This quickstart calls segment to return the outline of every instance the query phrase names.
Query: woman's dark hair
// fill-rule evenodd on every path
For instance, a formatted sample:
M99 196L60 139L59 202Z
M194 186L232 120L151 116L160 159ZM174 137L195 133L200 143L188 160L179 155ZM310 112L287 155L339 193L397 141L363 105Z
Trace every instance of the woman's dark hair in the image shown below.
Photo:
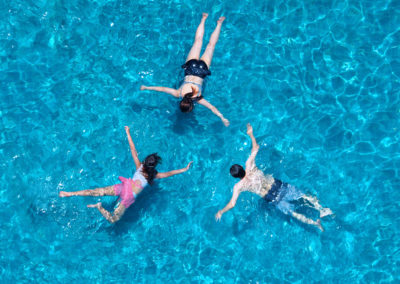
M233 165L232 165L230 169L230 173L233 177L243 179L245 175L245 171L241 165L235 164Z
M161 158L157 153L153 153L153 154L148 155L145 159L143 163L143 172L145 173L147 181L151 185L158 172L157 171L155 168L159 162L160 164L162 160Z
M193 110L194 106L193 99L192 100L193 92L192 92L184 95L180 103L180 110L183 112L191 112Z

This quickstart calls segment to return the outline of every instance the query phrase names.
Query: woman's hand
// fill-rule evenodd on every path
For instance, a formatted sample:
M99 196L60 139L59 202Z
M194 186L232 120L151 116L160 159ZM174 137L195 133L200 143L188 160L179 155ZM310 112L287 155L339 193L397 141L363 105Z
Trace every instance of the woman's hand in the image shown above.
M221 220L222 214L222 213L220 209L215 216L215 219L217 222Z
M124 127L127 134L130 133L130 128L127 126Z
M189 170L191 165L193 162L192 160L191 163L190 161L186 167L185 166L185 171Z
M253 129L251 125L250 124L249 122L247 125L247 133L249 136L253 135Z
M147 86L143 85L141 85L140 88L140 90L146 90L147 88Z
M229 120L225 118L223 118L222 121L227 128L230 124Z
M90 204L86 206L89 208L95 208L99 209L102 205L102 204L103 203L99 202L95 204Z

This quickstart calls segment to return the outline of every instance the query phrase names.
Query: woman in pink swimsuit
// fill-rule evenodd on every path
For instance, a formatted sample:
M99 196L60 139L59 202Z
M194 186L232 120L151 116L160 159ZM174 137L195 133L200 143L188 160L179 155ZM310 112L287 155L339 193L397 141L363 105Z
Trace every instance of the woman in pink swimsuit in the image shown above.
M114 223L118 221L123 215L128 207L133 204L137 196L147 184L152 184L154 179L161 179L185 172L190 168L191 162L184 168L162 173L158 173L155 167L161 162L161 158L155 153L147 156L143 162L139 160L136 149L130 134L130 130L128 126L124 126L128 139L132 156L136 167L136 171L132 179L130 178L119 177L121 183L114 185L100 188L83 190L79 191L71 192L60 191L59 195L60 197L81 196L102 196L106 195L113 196L119 196L119 203L113 213L110 212L103 208L101 203L86 205L90 208L97 208L100 212L109 222Z

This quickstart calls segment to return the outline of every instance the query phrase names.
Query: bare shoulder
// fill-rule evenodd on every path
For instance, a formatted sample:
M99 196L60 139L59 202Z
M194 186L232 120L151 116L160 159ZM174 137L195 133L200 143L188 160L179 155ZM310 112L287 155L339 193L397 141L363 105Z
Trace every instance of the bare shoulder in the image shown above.
M204 106L208 107L212 106L206 99L205 100L203 96L201 99L197 101L198 103Z
M183 87L181 87L177 89L174 89L174 96L178 98L179 98L181 93L181 88Z
M251 162L253 163L246 163L245 171L246 175L246 177L248 177L252 175L257 169L258 171L258 168L256 164L254 163L256 162Z
M236 191L240 191L238 192L242 191L244 185L243 180L243 179L241 180L234 185L233 191L235 192Z

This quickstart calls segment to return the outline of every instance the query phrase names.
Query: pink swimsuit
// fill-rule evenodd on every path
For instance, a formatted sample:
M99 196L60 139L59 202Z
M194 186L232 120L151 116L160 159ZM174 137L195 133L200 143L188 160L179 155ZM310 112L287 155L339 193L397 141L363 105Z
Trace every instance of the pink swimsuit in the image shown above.
M139 180L133 180L130 178L125 178L120 176L119 178L122 183L114 185L113 190L114 188L115 195L119 196L118 202L119 201L123 204L125 208L127 208L132 204L133 204L136 198L136 194L133 191L133 185L134 185L140 188L143 188Z

